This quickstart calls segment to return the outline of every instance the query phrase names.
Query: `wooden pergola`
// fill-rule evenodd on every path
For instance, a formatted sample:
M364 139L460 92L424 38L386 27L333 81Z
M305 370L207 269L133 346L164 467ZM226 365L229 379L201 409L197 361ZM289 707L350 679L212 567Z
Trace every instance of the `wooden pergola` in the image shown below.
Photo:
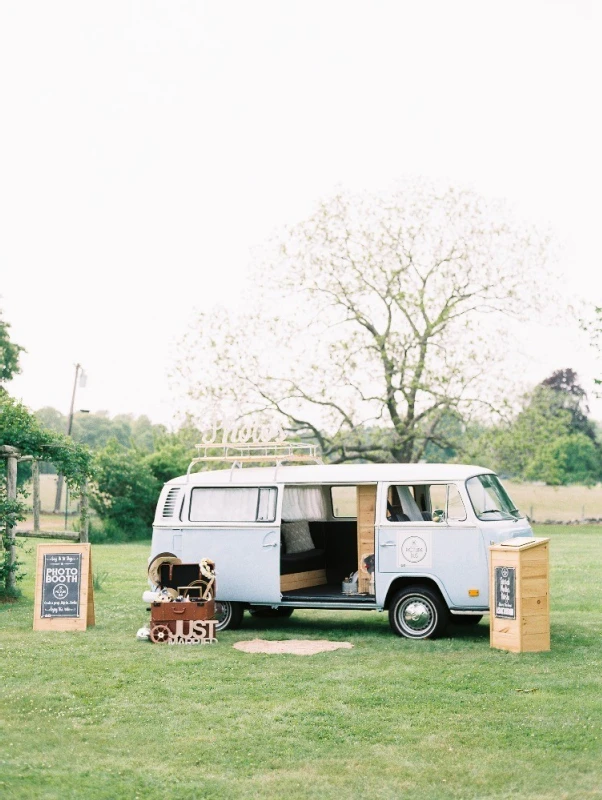
M21 454L17 448L7 445L0 445L0 459L6 460L6 492L8 500L17 500L17 463L24 461L32 461L33 507L33 530L17 531L17 526L7 524L5 535L5 547L8 552L8 558L9 570L6 576L5 584L8 593L14 592L16 588L16 579L13 567L16 561L16 536L71 540L88 543L89 522L87 490L85 483L81 493L81 518L80 533L64 531L41 532L40 527L40 496L39 461L31 456Z

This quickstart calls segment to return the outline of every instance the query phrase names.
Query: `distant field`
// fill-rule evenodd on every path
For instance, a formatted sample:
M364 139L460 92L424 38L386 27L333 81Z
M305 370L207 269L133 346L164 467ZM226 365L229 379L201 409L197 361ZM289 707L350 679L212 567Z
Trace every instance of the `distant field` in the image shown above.
M78 511L79 497L69 493L69 515L66 528L64 518L66 495L66 486L63 485L61 508L61 514L53 514L56 492L57 476L45 474L40 476L41 512L40 527L42 531L48 532L52 531L73 530L75 524L79 519ZM19 522L18 529L25 530L33 530L33 516L31 512L32 504L32 489L30 484L26 488L30 495L26 498L26 505L30 510L25 520Z
M584 486L563 486L557 487L534 484L521 484L508 481L503 481L504 485L518 508L537 522L544 522L548 520L561 521L577 520L591 518L602 518L602 484L591 488Z
M40 483L41 505L42 512L52 512L54 508L56 492L57 475L44 474L40 476ZM69 511L76 511L78 506L79 496L73 496L70 492L69 503ZM64 513L65 508L66 494L66 487L64 483L63 487L61 509ZM29 494L27 500L27 505L31 508L32 504L31 485L26 487Z

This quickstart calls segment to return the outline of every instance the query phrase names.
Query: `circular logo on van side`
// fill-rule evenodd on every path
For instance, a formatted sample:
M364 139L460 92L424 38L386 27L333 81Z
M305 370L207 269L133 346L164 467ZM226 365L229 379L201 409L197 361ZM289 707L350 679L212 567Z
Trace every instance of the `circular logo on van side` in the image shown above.
M419 563L427 556L427 544L420 536L410 536L404 540L401 546L401 552L406 561L413 563Z

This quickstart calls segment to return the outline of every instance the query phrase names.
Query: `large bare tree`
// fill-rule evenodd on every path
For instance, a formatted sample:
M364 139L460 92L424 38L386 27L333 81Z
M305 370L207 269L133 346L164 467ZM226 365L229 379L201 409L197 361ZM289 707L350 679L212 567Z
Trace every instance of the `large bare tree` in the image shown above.
M384 195L340 193L323 203L309 219L295 226L265 250L254 270L243 308L214 310L200 315L180 350L179 371L198 407L206 414L210 405L237 416L276 412L296 435L317 440L328 460L417 461L424 457L428 443L449 447L450 420L457 420L488 401L486 387L499 372L502 350L491 319L502 314L509 318L531 314L540 301L549 241L535 229L515 221L504 207L467 191L415 181Z

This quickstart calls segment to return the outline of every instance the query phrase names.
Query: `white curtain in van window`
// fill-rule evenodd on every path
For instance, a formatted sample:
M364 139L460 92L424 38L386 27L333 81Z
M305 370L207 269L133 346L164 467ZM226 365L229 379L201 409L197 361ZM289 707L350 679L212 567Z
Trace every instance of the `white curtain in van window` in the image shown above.
M400 503L402 507L403 513L407 515L411 521L423 521L423 516L408 486L396 486L396 488Z
M283 496L282 519L286 521L305 520L327 520L327 505L322 487L294 487L285 487Z
M190 513L190 520L197 522L235 522L254 522L256 519L259 488L209 488L199 487L192 490Z

